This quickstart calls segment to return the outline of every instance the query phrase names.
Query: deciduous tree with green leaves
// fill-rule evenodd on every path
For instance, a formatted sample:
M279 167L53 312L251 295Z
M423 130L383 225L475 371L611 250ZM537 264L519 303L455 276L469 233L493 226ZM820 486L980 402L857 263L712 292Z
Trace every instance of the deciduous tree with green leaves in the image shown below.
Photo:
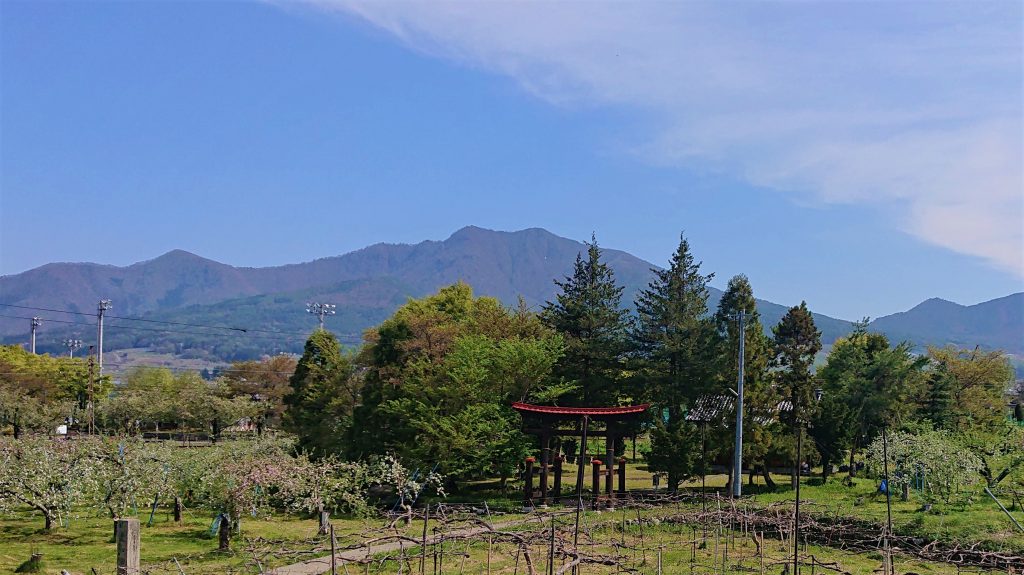
M409 301L378 327L367 332L365 345L359 357L362 386L349 435L349 458L356 458L393 453L423 471L437 468L453 481L495 475L507 480L530 449L531 440L521 433L519 416L510 407L511 401L555 401L570 388L550 374L563 351L562 337L543 325L535 315L523 308L508 310L493 298L475 298L469 285L460 283L442 288L437 294Z

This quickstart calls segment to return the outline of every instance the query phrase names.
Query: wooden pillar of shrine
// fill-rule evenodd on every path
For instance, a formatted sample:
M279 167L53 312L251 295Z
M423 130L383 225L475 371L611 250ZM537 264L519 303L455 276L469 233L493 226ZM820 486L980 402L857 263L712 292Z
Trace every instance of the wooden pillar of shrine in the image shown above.
M553 501L555 504L559 504L561 499L562 485L562 458L559 453L554 453L554 478L553 497Z
M614 450L615 448L615 435L609 427L606 437L606 443L605 468L604 472L605 476L605 492L608 502L608 507L614 507L615 497L613 489L614 466L615 456Z
M523 502L524 508L531 509L533 508L533 486L534 464L535 460L532 456L525 459L524 486L524 500Z
M550 452L549 448L550 436L546 435L541 435L540 477L540 504L545 507L548 503L548 478L550 459Z
M618 490L617 490L620 495L624 496L626 492L626 458L621 456L618 460Z

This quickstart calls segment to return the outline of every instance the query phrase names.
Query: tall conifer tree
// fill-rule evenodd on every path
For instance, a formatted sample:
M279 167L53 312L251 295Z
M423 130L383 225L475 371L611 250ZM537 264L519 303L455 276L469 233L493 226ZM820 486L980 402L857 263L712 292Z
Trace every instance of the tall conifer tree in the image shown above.
M639 378L645 397L667 416L653 432L650 460L654 470L667 472L669 489L676 489L679 482L694 471L696 428L684 420L687 408L702 394L708 391L713 378L715 359L716 335L712 321L707 316L708 284L714 274L700 274L701 263L695 261L685 238L681 237L679 245L666 270L652 270L656 278L637 298L637 322L633 333Z
M341 432L340 423L328 410L328 406L337 394L351 371L350 362L342 355L339 343L333 334L321 329L314 332L306 342L304 351L289 382L291 390L284 398L286 409L282 419L283 427L299 437L299 446L319 456L338 450L337 442Z
M577 255L572 275L555 282L561 290L554 302L546 302L541 313L541 320L564 337L566 351L555 368L555 375L576 385L578 390L567 400L572 403L592 406L615 405L620 397L621 361L628 348L628 310L621 308L621 297L624 288L616 285L613 270L601 261L602 252L593 237L588 246L586 260L581 253Z
M790 409L783 416L795 437L802 432L802 426L807 422L815 407L813 395L814 379L812 368L816 354L821 348L821 332L816 328L813 318L804 301L798 306L793 306L773 329L774 339L774 353L773 366L777 368L776 375L778 386L784 397L790 404ZM800 462L795 462L792 479L795 486Z

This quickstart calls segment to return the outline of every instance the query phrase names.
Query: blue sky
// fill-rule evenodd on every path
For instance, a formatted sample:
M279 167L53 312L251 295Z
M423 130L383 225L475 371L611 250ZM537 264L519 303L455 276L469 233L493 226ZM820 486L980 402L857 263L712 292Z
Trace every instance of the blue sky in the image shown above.
M0 274L14 274L51 261L88 261L124 265L179 248L234 265L269 266L339 254L374 243L442 239L466 224L505 230L539 227L579 240L595 232L600 243L663 264L683 231L720 288L734 274L747 273L759 297L790 305L805 298L815 311L850 319L899 312L931 296L972 304L1024 289L1024 168L1022 164L1022 11L1020 2L535 4L276 2L3 2L0 6Z

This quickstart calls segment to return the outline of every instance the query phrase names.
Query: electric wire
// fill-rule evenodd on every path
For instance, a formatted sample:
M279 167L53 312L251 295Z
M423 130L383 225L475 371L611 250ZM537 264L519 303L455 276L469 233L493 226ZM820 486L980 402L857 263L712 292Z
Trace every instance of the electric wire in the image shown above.
M255 328L181 322L134 317L105 314L104 317L108 319L154 323L187 327L193 327L234 331L245 333L254 332L281 335L294 335L308 337L306 333L271 330ZM94 313L69 310L4 303L0 303L0 306L31 310L70 314L94 317Z

